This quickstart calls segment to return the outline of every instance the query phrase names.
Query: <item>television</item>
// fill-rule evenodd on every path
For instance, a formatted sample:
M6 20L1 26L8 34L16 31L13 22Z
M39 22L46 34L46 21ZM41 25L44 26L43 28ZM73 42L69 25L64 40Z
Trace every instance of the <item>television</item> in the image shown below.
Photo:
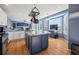
M58 30L58 25L56 24L54 25L50 25L50 29L53 29Z

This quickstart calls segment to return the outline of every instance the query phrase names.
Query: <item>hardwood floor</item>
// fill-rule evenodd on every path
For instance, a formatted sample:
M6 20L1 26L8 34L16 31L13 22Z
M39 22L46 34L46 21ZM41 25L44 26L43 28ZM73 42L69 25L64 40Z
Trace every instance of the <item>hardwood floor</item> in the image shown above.
M61 38L56 39L52 38L49 38L49 47L46 49L38 53L37 55L70 55L70 52L68 48L68 43L65 39ZM5 55L30 55L30 54L26 45L25 44L25 40L23 39L19 40L12 41L7 45L7 49L5 53Z

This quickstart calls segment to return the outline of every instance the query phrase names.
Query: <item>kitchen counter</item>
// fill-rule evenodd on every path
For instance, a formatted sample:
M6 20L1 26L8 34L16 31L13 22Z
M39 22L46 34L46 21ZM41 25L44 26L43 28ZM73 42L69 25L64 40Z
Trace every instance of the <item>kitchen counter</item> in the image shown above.
M35 54L47 48L48 48L48 36L49 32L38 33L36 34L32 32L26 32L26 43L27 43L30 54Z
M12 32L21 31L25 31L23 30L19 30L15 29L17 30L8 30L8 32Z
M27 34L31 36L35 36L47 34L49 34L51 33L47 31L41 32L39 31L36 33L32 31L26 31L26 35Z

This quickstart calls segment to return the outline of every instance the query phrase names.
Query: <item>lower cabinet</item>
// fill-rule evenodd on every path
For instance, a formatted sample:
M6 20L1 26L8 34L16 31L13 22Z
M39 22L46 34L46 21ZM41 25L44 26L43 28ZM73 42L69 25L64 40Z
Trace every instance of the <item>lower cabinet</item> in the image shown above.
M32 52L31 50L32 54L33 54L40 51L41 49L41 43L40 36L36 37L37 36L33 37L32 38L32 50L31 48Z
M25 37L25 32L23 31L15 31L13 32L8 32L8 35L9 41L17 39L24 39Z
M42 44L42 49L48 48L48 35L43 35L41 38L42 42L41 40Z
M32 36L28 35L28 40L27 38L28 44L28 48L31 54L35 54L43 50L44 49L48 48L48 34L46 35L40 35Z

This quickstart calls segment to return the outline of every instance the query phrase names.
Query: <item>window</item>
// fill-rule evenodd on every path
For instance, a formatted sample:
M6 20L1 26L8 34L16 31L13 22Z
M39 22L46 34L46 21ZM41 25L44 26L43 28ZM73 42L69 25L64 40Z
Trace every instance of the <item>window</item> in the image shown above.
M53 18L49 20L49 28L50 30L50 25L56 25L57 23L58 27L58 32L61 33L62 33L63 27L62 28L63 24L63 16L58 17L54 18Z
M67 19L67 17L64 16L67 14L67 11L63 12L61 12L54 15L49 16L38 21L40 22L36 25L32 24L32 29L35 29L35 26L39 27L37 29L37 30L41 30L46 31L50 30L50 25L57 25L58 23L58 33L62 33L63 35L65 24L64 26L65 19L67 21L66 17ZM67 30L66 29L66 31L67 31Z
M46 30L46 32L49 28L49 20L44 20L44 30Z

